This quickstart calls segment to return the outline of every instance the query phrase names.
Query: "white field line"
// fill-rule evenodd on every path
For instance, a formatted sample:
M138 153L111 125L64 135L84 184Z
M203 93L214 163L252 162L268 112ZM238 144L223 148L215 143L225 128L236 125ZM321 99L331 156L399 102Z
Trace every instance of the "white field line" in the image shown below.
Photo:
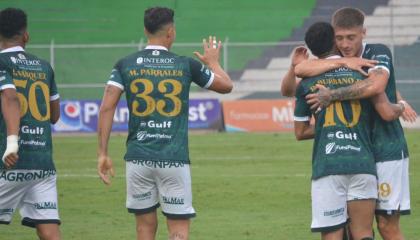
M278 177L285 178L283 177L292 178L310 178L311 176L307 174L301 173L297 173L295 174L225 174L214 176L216 175L196 175L196 176L193 174L192 178L210 178L214 177L221 178L219 177L226 178L241 178L245 177L250 178L269 178ZM57 175L58 179L63 178L95 178L99 179L99 176L96 174L71 173L68 173L62 174L58 173ZM117 175L113 178L125 178L125 174L115 174Z

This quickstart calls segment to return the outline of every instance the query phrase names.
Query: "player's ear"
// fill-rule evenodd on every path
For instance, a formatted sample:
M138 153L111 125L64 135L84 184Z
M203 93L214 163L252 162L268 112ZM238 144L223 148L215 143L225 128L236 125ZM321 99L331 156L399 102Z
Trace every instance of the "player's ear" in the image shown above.
M23 34L23 40L24 44L28 43L30 38L29 35L28 31L26 29Z
M362 37L365 38L366 36L366 31L367 31L365 27L363 27L362 33Z

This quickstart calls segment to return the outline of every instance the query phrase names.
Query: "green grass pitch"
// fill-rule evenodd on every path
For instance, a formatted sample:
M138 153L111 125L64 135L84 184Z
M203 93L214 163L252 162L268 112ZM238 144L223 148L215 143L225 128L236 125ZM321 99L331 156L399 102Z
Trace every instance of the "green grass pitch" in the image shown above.
M311 233L309 229L311 218L310 193L311 155L312 141L296 142L292 134L211 133L207 134L191 134L190 139L190 148L194 203L198 216L193 220L191 230L191 239L210 240L219 239L223 240L266 239L319 239L319 235ZM111 138L110 153L113 159L117 174L111 186L107 187L100 182L96 174L96 136L54 136L55 158L58 174L59 205L61 218L63 223L61 228L63 239L81 240L124 239L135 239L135 230L134 217L125 210L125 187L123 154L125 137L116 135ZM406 239L417 239L420 220L418 213L420 206L420 131L408 131L406 135L410 150L410 168L412 215L402 218L402 228L406 235ZM0 226L0 239L14 239L25 240L35 239L34 230L21 226L19 214L16 214L13 223L9 226ZM159 209L160 223L157 239L166 239L166 226Z

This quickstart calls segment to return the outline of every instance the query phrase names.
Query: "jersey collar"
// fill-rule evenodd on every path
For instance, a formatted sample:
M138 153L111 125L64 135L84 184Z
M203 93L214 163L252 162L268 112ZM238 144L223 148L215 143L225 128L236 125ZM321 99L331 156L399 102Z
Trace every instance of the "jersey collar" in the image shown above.
M24 50L21 46L14 46L16 47L12 47L2 50L0 53L15 52L25 51Z
M160 45L149 45L144 48L146 49L160 50L164 50L167 51L169 50L165 47Z

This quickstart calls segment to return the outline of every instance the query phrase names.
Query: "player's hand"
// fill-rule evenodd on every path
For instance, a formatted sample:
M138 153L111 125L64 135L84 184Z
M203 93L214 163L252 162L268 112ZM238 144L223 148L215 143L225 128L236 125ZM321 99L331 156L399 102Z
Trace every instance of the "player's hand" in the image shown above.
M292 67L294 67L303 61L308 59L309 57L309 55L306 48L303 46L299 46L295 48L294 49L292 54L291 63Z
M416 111L410 106L407 102L403 101L404 106L404 110L401 116L402 117L404 121L408 122L413 123L416 121L417 115Z
M319 89L317 93L309 94L306 97L307 103L312 107L309 107L313 110L317 110L318 113L321 109L326 107L330 105L332 99L331 95L331 91L323 85L317 84L315 89Z
M98 158L98 163L97 168L98 174L100 178L106 185L110 185L111 183L110 176L112 177L116 176L115 175L112 162L108 155L99 155Z
M18 136L16 135L11 135L7 136L7 142L6 149L2 157L2 160L6 168L7 169L8 169L14 166L16 163L18 159L18 157L17 153L19 148L18 143Z
M6 169L10 169L11 168L17 163L18 157L17 153L9 153L8 155L4 155L2 161L3 159L4 164L6 168Z
M362 75L367 76L368 76L368 73L362 69L365 68L371 68L375 66L375 65L379 62L375 60L371 60L358 57L353 57L349 58L343 58L343 59L345 62L347 68L360 72Z
M194 52L194 53L200 61L211 68L213 64L219 64L220 48L221 50L222 45L221 41L217 42L215 36L209 36L208 41L208 43L206 39L203 39L203 55L199 52Z

